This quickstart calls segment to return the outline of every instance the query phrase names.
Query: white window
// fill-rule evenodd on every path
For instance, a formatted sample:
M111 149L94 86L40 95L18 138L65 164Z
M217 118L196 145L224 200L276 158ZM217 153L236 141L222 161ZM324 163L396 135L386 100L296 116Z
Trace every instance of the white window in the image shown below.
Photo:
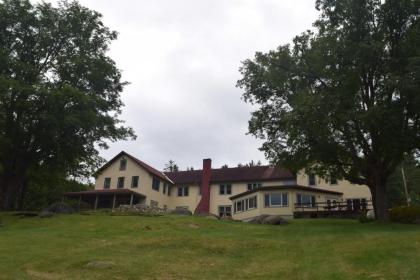
M119 168L121 171L126 170L127 162L127 160L124 156L120 161L120 166Z
M220 184L219 187L219 194L222 195L231 195L231 184Z
M308 175L308 182L309 186L316 186L316 175L312 173Z
M111 178L108 177L104 179L104 189L110 189L111 183Z
M269 193L265 194L265 207L287 207L288 205L288 193Z
M182 186L178 187L178 196L181 197L188 196L189 194L189 187L187 186Z
M262 187L262 183L256 182L252 183L248 183L247 188L248 192L249 191L260 188Z
M253 196L253 197L246 198L235 202L234 205L234 213L250 210L257 208L257 196Z
M139 180L139 176L132 176L131 187L132 188L137 188L138 186Z
M304 194L297 194L297 203L299 206L308 207L315 207L316 200L314 195Z
M232 207L230 206L221 206L217 207L219 208L219 216L222 217L226 217L226 216L230 217L231 215Z
M117 186L117 188L124 188L124 184L125 178L123 177L118 177Z

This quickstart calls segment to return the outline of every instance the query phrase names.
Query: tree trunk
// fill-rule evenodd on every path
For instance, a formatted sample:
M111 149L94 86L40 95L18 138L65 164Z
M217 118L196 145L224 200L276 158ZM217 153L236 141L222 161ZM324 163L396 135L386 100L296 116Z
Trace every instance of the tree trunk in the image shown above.
M371 191L372 195L373 205L376 219L380 221L389 221L388 200L386 189L386 180L378 176L375 176L377 177L373 180L373 184L369 187Z
M1 183L0 188L0 210L16 210L22 208L24 183L24 177L16 174L4 174L0 180Z

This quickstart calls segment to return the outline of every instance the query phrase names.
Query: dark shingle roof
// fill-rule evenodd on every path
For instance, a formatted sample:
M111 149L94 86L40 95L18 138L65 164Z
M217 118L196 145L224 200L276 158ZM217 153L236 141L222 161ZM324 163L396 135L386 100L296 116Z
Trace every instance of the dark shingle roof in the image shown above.
M211 169L211 182L217 183L218 182L249 182L256 181L279 180L295 180L296 178L295 174L280 167L266 166L256 166L252 167L225 168L217 169ZM175 184L192 183L197 183L201 182L202 170L194 170L192 171L165 172L166 176L172 180Z

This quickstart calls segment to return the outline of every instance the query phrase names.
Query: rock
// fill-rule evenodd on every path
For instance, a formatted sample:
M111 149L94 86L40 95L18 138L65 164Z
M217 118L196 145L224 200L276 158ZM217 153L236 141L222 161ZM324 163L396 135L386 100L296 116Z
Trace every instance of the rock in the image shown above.
M375 214L374 210L368 210L366 216L366 218L371 219L375 219Z
M179 208L175 209L171 211L170 210L170 214L180 215L187 216L191 216L192 214L192 212L187 209L182 208Z
M102 269L109 268L115 265L115 263L110 261L90 261L84 266L87 268L97 268Z
M58 202L51 205L47 208L42 211L47 211L58 214L73 214L75 211L72 207L65 203Z
M271 216L267 216L267 217L263 219L263 224L279 225L283 225L288 224L287 220L285 220L282 216L278 215L275 215Z
M188 227L190 228L197 229L201 227L197 224L189 224Z
M40 212L39 217L42 218L49 218L53 216L54 214L55 213L46 210L42 210L44 211Z
M154 206L150 206L143 204L136 204L134 205L120 205L118 209L114 209L112 213L114 215L122 214L123 215L136 215L155 216L160 216L167 213L167 210L165 209Z
M282 217L283 216L277 215L260 215L248 221L248 223L255 224L264 224L279 225L288 224L287 220Z
M255 217L248 221L248 223L255 224L262 224L265 218L269 216L270 215L261 215L256 217Z

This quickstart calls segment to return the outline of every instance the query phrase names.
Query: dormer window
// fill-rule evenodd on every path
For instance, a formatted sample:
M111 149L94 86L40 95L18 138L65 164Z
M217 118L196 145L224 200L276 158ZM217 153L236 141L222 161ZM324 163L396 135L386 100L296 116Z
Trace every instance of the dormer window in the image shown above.
M309 186L316 186L316 175L312 173L308 175L308 182Z
M120 171L126 170L127 162L127 160L124 156L120 161Z

